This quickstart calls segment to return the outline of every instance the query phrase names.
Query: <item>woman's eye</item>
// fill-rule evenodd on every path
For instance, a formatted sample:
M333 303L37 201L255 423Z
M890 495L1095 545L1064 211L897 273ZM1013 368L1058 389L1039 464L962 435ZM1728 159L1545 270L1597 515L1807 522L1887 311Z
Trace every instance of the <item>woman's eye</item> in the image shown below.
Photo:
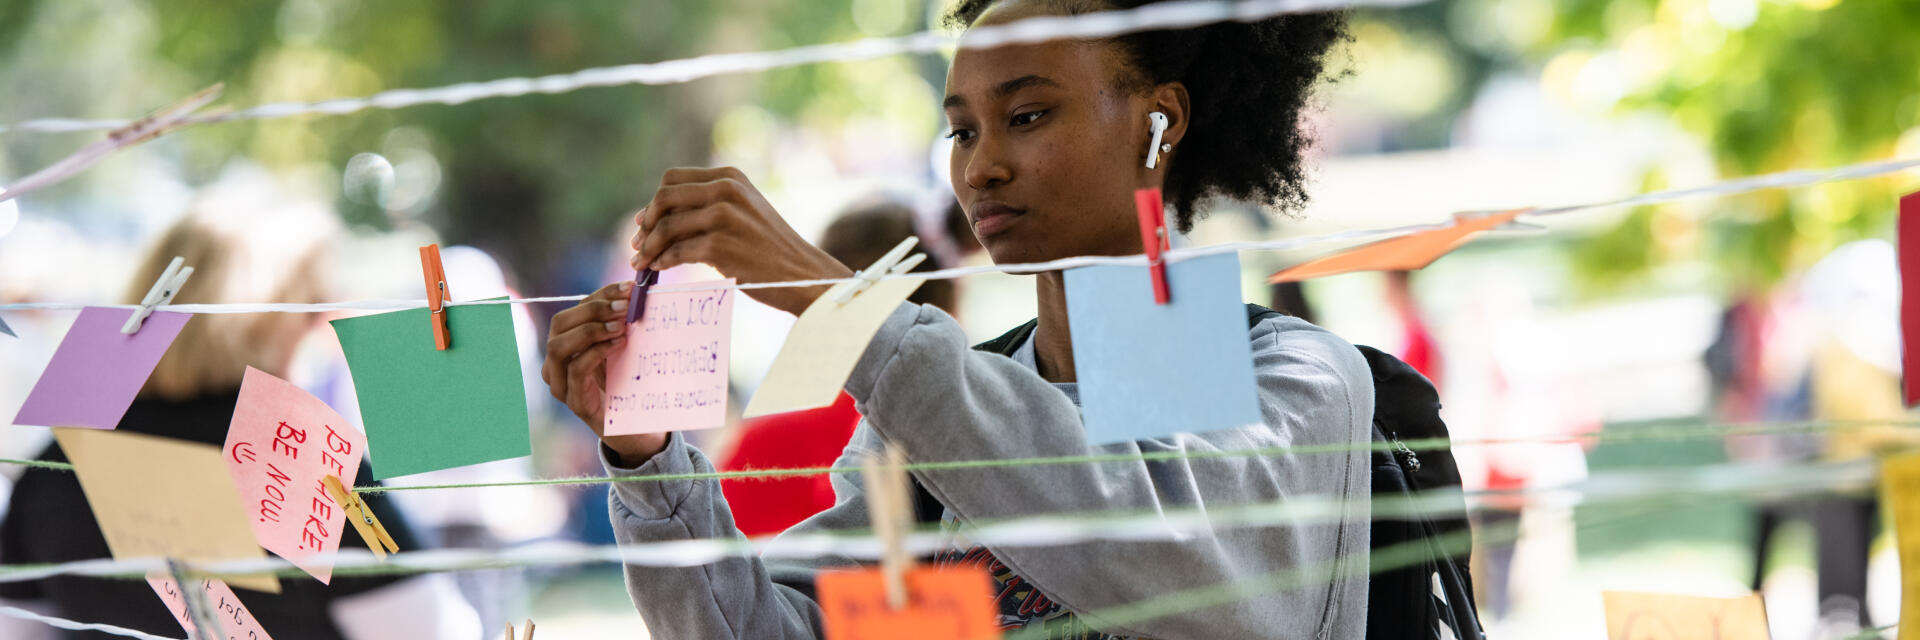
M1016 114L1011 120L1011 126L1020 126L1032 123L1048 112L1044 110L1040 110Z
M971 140L975 134L972 130L966 129L953 129L944 137L959 142L965 142Z

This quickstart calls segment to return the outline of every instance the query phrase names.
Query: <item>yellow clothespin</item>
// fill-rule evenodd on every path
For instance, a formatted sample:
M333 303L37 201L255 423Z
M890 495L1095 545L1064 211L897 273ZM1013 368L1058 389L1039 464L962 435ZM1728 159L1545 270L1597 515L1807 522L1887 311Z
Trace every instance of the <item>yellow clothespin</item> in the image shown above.
M505 628L506 640L533 640L535 624L529 619L524 622L526 633L524 637L516 639L515 629L511 622L507 622Z
M836 304L846 304L861 292L869 288L884 276L908 273L926 258L925 254L917 253L910 256L905 255L919 242L915 236L910 235L866 269L855 272L854 277L861 280L841 289L834 300Z
M377 558L384 559L388 553L397 553L399 549L396 543L377 519L373 515L371 510L361 498L347 489L335 475L328 475L322 479L328 493L346 513L346 519L359 533Z
M136 333L141 327L144 320L151 315L155 307L170 303L177 293L194 271L193 267L183 267L184 261L183 257L176 256L169 264L140 303L140 307L133 312L122 328L122 333L129 335Z
M910 486L905 468L906 460L900 450L888 443L880 454L869 454L861 471L865 480L871 522L876 536L882 543L881 567L888 604L893 609L903 609L908 603L906 576L913 567L913 559L905 550L905 536L913 521L909 496Z

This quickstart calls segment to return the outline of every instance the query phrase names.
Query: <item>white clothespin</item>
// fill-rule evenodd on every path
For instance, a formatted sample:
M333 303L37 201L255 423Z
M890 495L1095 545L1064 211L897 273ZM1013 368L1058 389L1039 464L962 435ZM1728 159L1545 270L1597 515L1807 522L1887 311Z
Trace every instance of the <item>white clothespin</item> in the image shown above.
M0 189L0 202L22 196L29 192L55 184L83 171L115 151L147 141L192 123L220 115L224 110L196 115L197 111L217 99L223 90L223 84L215 84L171 105L109 133L107 139L90 144L61 160Z
M122 333L130 335L137 332L145 319L151 315L155 307L170 303L193 272L193 267L183 267L184 258L176 256L169 264L140 303L140 307L134 311L122 328Z
M854 277L860 280L842 289L833 300L836 304L845 304L887 275L895 275L908 273L925 259L925 253L916 253L910 257L906 255L918 242L917 236L909 236L866 269L856 272Z
M905 577L913 568L913 559L905 550L905 537L913 521L909 482L905 467L906 461L902 452L891 444L885 444L881 453L870 453L862 467L870 518L876 536L882 544L881 568L888 605L895 610L905 607L909 600Z
M524 624L525 632L524 637L517 637L514 626L511 622L505 623L505 632L506 640L533 640L535 624L530 619L526 619Z

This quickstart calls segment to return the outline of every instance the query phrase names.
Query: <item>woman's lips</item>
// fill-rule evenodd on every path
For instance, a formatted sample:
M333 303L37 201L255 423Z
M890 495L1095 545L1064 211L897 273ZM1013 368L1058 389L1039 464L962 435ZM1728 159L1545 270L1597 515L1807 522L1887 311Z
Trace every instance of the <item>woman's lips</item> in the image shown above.
M973 228L977 236L984 239L1003 232L1016 222L1025 212L997 202L980 202L972 207Z

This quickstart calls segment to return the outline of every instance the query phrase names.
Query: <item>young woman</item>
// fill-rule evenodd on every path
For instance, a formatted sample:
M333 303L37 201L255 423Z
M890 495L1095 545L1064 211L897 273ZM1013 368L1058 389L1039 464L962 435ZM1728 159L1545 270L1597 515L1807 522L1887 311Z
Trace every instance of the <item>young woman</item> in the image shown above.
M936 500L954 543L936 561L984 565L998 583L993 593L1002 625L1076 638L1359 638L1365 634L1369 534L1367 452L1344 453L914 472L914 477ZM958 52L950 68L943 107L952 126L952 186L992 259L1005 263L1142 252L1131 193L1139 187L1163 187L1179 228L1188 229L1206 199L1225 196L1292 208L1303 202L1301 154L1308 141L1299 121L1331 47L1346 37L1340 15L1300 15L1098 40L1061 41ZM901 448L912 463L1152 451L1209 451L1369 442L1373 395L1369 368L1350 344L1295 318L1268 319L1249 331L1265 425L1101 446L1089 445L1080 419L1062 273L1037 275L1037 328L1012 357L973 351L955 321L936 309L908 303L895 310L866 349L845 387L865 416L840 463L851 466L885 440ZM670 170L637 221L635 265L659 269L701 261L744 283L846 277L850 271L799 237L738 170L723 168ZM687 568L627 567L629 593L656 638L815 638L822 630L807 571L856 563L844 557L785 564L740 558ZM1086 512L1210 508L1299 498L1347 498L1342 515L1320 524L1232 529L1177 540L1101 541L1051 547L972 545L964 538L968 522ZM603 357L619 342L629 283L617 283L555 316L543 374L554 394L597 430L601 424ZM646 542L739 535L715 481L616 483L609 500L621 540ZM1096 613L1172 592L1297 571L1307 586L1143 620L1102 619ZM612 476L676 474L712 469L704 455L674 435L602 436L604 463ZM1140 3L1108 0L964 0L951 19L967 27L1119 8ZM834 476L838 504L789 531L864 529L869 525L859 477ZM826 287L749 290L763 302L798 315ZM1162 147L1148 150L1150 112L1169 118ZM1148 153L1160 153L1157 169L1143 168Z

